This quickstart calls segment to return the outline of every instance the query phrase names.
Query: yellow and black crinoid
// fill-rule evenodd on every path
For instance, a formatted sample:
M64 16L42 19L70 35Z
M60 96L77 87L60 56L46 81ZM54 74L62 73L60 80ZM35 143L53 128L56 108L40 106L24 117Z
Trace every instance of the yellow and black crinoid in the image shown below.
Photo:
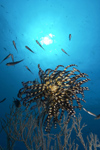
M44 124L46 131L50 131L51 125L54 124L56 128L56 123L61 121L63 115L66 110L68 114L68 118L67 122L69 122L70 118L70 116L74 116L75 114L75 108L77 108L81 109L82 106L80 102L82 101L85 102L84 97L84 90L88 90L88 87L82 87L81 85L89 80L87 77L88 75L84 73L82 73L78 70L75 68L70 68L73 66L77 66L74 64L72 64L68 66L64 68L65 67L61 65L59 65L54 69L56 70L48 69L44 72L40 67L40 65L38 65L39 71L39 75L41 83L37 82L36 80L34 81L29 81L25 83L23 83L23 88L19 90L18 97L22 100L24 105L27 106L35 102L41 101L42 106L44 110L44 116L46 116L42 118L45 118ZM61 67L65 69L63 70L58 70L59 67ZM74 103L76 100L76 106Z

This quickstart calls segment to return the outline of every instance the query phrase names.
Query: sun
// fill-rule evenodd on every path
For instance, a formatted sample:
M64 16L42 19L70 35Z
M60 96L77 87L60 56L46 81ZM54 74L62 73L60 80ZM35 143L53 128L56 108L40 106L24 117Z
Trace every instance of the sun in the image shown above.
M50 34L46 36L41 38L41 42L42 46L43 44L48 45L53 43L53 39L52 39L54 35L50 33Z

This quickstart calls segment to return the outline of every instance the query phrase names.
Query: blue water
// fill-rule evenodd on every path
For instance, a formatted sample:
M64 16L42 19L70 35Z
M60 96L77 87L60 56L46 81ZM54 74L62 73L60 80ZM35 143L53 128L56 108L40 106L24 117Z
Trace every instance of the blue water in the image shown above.
M100 51L100 0L37 0L8 0L0 0L0 61L6 57L9 53L13 54L15 62L23 59L25 60L15 66L7 66L6 63L11 62L11 58L9 58L0 64L0 100L6 97L7 99L2 103L0 103L0 116L4 117L5 113L9 113L9 106L13 101L13 97L17 97L18 91L22 86L21 82L24 81L35 80L35 78L39 79L38 74L38 63L44 71L48 68L54 69L58 65L62 65L66 66L70 64L77 64L80 71L88 74L91 80L86 84L90 90L85 92L85 99L87 103L83 104L86 109L96 114L96 115L100 114ZM87 125L86 131L84 129L84 133L87 137L87 133L93 132L97 135L100 140L100 120L94 120L94 117L81 110L80 113L82 114L83 120ZM37 44L35 39L42 43L46 36L52 43L46 45L44 40L42 44L45 50L44 50ZM0 145L4 146L6 142L5 134L1 132L0 137ZM16 149L20 150L25 148L19 142ZM30 47L35 53L31 52L25 48L26 45ZM24 66L28 66L34 74L31 74ZM16 50L12 42L14 39L18 52ZM70 56L61 51L62 47ZM69 42L69 34L73 35L72 36Z

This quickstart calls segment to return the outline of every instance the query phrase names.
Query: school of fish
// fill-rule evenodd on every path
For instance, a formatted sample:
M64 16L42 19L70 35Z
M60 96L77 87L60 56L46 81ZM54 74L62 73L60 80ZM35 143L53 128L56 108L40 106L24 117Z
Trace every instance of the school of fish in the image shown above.
M11 59L12 61L5 64L8 66L13 66L22 62L23 61L25 60L23 59L15 61L14 62L14 58L13 54L9 53L11 54L9 54L1 60L0 64L4 62L6 60L11 57ZM83 109L84 111L93 116L95 116L95 119L100 119L100 114L98 115L95 114L89 111L84 108ZM19 100L14 98L14 101L13 101L16 107L20 107L21 105L20 101ZM44 50L45 50L43 46L42 46L38 40L35 40L39 47L40 47ZM15 41L13 40L12 42L14 47L17 52L18 52L18 51ZM29 46L25 46L26 49L33 53L35 53ZM61 51L65 53L66 55L71 56L62 48L61 47ZM29 72L33 74L33 72L28 68L30 67L26 66L25 67ZM69 34L69 41L71 41L72 36L73 35ZM6 99L5 97L4 99L0 101L0 103L4 102ZM23 86L27 86L25 84L27 83L22 82ZM4 46L4 50L6 50L7 52L7 50ZM36 83L37 83L37 81L33 81ZM34 105L33 107L35 107Z

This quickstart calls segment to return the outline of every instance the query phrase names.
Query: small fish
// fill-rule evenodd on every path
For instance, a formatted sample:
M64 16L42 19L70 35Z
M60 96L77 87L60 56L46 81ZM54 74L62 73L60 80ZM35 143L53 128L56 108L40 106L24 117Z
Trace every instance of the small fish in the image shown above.
M25 46L27 49L33 53L35 53L27 46Z
M41 48L45 50L42 46L38 41L37 39L36 42Z
M3 60L2 60L0 64L5 60L9 58L12 54L7 55Z
M83 110L87 112L89 114L96 117L97 116L93 113L89 111L87 111L84 107Z
M4 46L4 50L7 51L7 50Z
M14 98L13 97L14 101L13 101L15 105L17 108L21 107L21 104L19 100Z
M31 72L33 74L31 70L26 66L25 66L27 70Z
M69 56L71 56L63 49L61 49L63 52Z
M1 103L7 99L5 97L4 99L0 101L0 103Z
M71 39L71 34L69 34L69 42Z
M2 8L6 8L2 5L0 5Z
M11 56L12 60L14 63L14 58L12 53Z
M100 113L99 115L95 115L95 114L89 111L84 108L82 109L87 112L89 114L96 117L95 119L100 119Z
M14 46L18 53L18 50L17 50L15 41L14 40L12 41Z
M25 59L22 59L22 60L14 62L10 62L5 65L9 66L12 66L17 64L23 61Z
M95 119L100 119L100 114L98 115L95 114L89 111L87 111L84 107L83 110L87 112L89 114L96 117Z

